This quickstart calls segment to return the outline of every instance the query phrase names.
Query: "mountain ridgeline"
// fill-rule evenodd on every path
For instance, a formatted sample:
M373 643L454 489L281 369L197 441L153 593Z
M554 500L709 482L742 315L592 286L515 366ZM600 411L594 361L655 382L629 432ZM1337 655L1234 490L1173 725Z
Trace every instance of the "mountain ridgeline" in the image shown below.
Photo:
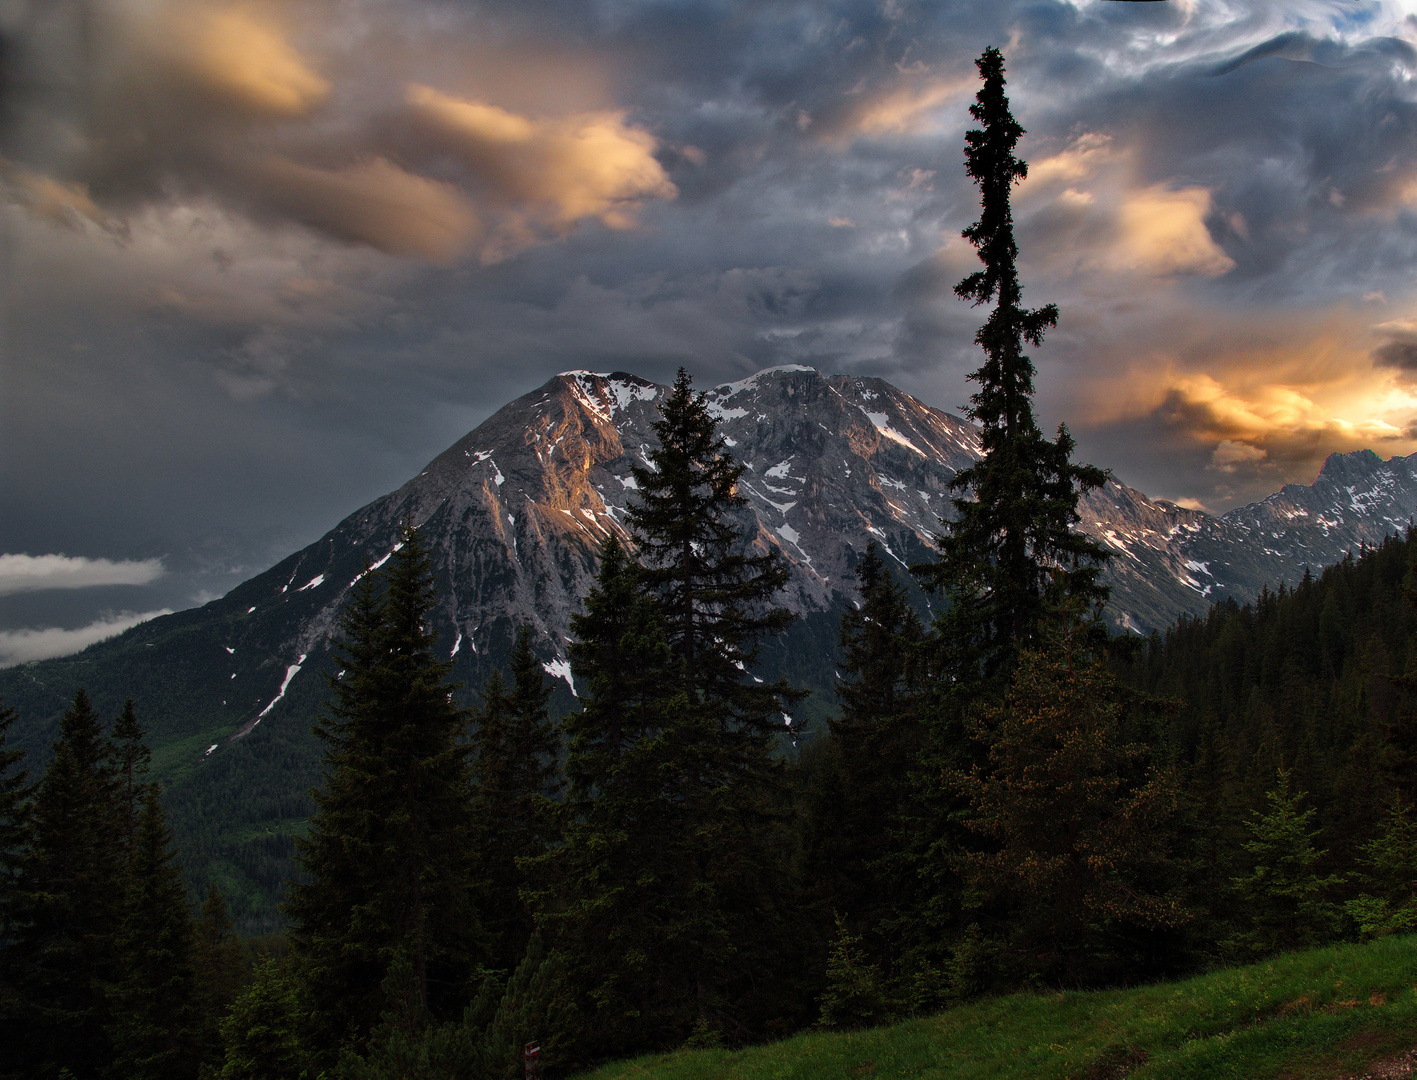
M628 374L568 372L509 404L439 456L407 484L352 514L317 541L204 607L161 617L77 655L0 671L0 697L22 716L12 740L42 763L62 712L81 684L107 713L131 696L150 733L156 767L190 875L222 885L247 930L277 924L271 900L293 869L293 836L310 812L307 790L318 781L318 748L308 729L328 693L330 635L355 583L390 557L406 522L415 524L429 546L439 598L433 628L469 698L496 666L506 666L518 625L533 627L533 647L545 670L563 682L554 707L563 710L574 702L567 650L570 621L597 574L599 545L612 532L632 547L624 517L636 494L632 465L644 466L657 441L652 426L669 389ZM927 406L880 379L823 375L810 368L786 366L709 390L708 404L730 451L744 467L737 527L753 550L778 550L792 573L781 601L800 617L787 632L764 643L756 674L770 681L782 675L815 693L793 713L799 731L830 713L839 618L856 595L853 568L873 540L903 581L907 565L929 558L940 520L951 515L949 482L979 457L978 430L966 420ZM1115 628L1150 633L1227 597L1245 601L1404 527L1417 505L1417 458L1384 460L1364 451L1330 457L1313 486L1289 485L1271 497L1219 517L1154 500L1114 480L1080 500L1081 527L1115 554L1103 579L1113 590L1107 616ZM914 604L925 614L929 599L910 584Z

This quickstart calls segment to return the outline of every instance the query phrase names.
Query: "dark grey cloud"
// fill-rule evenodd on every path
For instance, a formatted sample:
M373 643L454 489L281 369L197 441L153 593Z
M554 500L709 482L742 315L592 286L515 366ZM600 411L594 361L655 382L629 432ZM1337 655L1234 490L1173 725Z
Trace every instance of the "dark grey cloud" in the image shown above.
M975 55L1001 44L1036 180L1016 198L1027 302L1060 302L1063 321L1037 353L1040 419L1072 426L1084 455L1151 493L1222 508L1309 475L1328 449L1410 450L1417 403L1402 404L1410 346L1391 326L1411 319L1417 234L1413 31L1397 5L1215 0L1146 4L1053 0L1009 2L480 2L272 0L235 7L189 2L160 35L116 5L33 0L2 28L24 47L2 141L5 321L0 370L0 552L163 560L170 574L141 594L0 604L0 625L81 630L100 615L180 606L274 559L401 481L501 404L566 368L620 369L667 381L684 364L703 386L785 361L890 378L930 403L955 410L969 397L979 313L950 294L974 256L957 238L978 207L960 165ZM102 13L89 39L75 27Z

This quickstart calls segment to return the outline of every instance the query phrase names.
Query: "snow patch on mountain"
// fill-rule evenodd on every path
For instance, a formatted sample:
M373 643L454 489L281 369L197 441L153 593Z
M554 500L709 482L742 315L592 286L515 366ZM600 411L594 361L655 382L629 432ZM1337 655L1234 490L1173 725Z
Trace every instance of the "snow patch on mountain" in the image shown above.
M569 662L562 658L558 658L549 662L543 662L542 667L547 674L554 678L565 679L572 695L578 697L575 687Z

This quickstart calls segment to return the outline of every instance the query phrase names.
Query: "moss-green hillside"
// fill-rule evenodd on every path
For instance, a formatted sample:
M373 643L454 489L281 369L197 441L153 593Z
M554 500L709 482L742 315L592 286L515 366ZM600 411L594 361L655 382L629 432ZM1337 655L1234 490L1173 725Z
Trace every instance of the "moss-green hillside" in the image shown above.
M779 1043L737 1051L711 1050L687 1051L607 1065L583 1080L859 1080L864 1077L954 1080L1107 1080L1124 1076L1142 1080L1199 1080L1283 1078L1293 1080L1363 1076L1376 1063L1382 1075L1408 1075L1382 1070L1417 1046L1417 935L1280 956L1268 962L1171 983L1126 990L1012 995L957 1007L938 1015L862 1032L805 1034Z

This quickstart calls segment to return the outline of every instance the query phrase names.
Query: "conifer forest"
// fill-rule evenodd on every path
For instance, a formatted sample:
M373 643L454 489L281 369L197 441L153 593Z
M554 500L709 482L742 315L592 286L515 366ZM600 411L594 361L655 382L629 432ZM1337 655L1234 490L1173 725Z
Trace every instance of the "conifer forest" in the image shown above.
M1059 318L1055 306L1024 307L1009 194L1026 173L998 50L983 53L964 160L980 195L980 217L965 233L981 263L955 293L987 311L969 416L981 431L982 460L959 474L933 559L911 569L936 613L922 618L904 576L870 547L855 566L856 605L840 622L833 717L819 738L797 738L783 722L806 692L752 676L759 649L788 625L783 561L738 532L740 466L683 369L663 409L622 540L605 541L595 582L571 625L576 708L553 715L552 686L523 627L509 663L463 706L425 617L437 600L427 550L411 524L391 559L359 581L334 633L339 670L313 723L324 754L307 831L296 840L278 933L239 938L220 892L189 896L136 709L102 717L78 689L42 772L4 742L16 713L0 714L0 1076L44 1080L484 1079L528 1076L528 1051L547 1079L651 1051L764 1043L804 1029L868 1027L1008 990L1129 986L1248 962L1288 950L1417 930L1417 534L1399 535L1246 605L1229 600L1150 638L1110 636L1102 620L1104 549L1078 531L1078 496L1106 482L1103 470L1075 462L1069 430L1040 431L1029 355Z

